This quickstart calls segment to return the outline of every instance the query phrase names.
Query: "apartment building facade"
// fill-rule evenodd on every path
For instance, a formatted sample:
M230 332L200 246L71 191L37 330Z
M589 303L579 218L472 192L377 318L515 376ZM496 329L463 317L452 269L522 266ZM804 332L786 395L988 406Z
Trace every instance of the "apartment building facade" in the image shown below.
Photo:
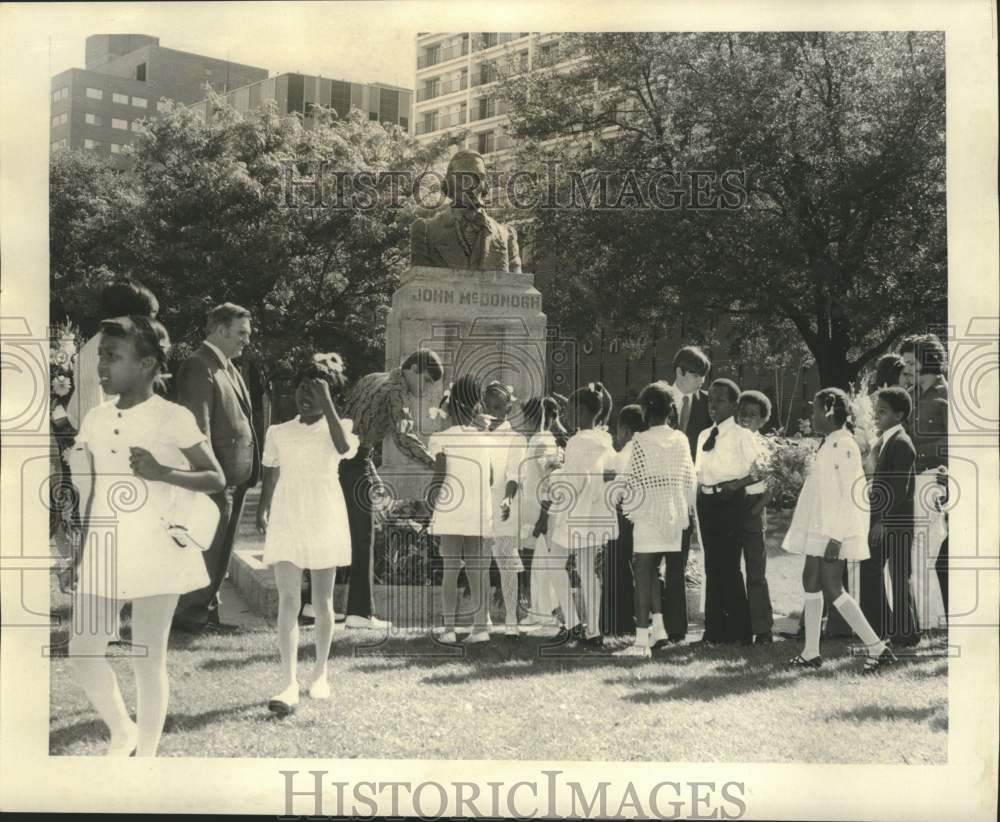
M140 34L98 34L87 37L85 68L73 68L55 75L51 81L50 150L83 149L102 154L122 155L125 147L131 144L142 119L159 117L163 98L186 104L205 98L205 83L221 93L267 78L267 69L163 47L157 37Z
M382 83L360 83L295 73L286 73L241 87L222 95L224 103L241 114L273 100L280 115L299 113L309 122L315 107L327 108L331 107L342 115L352 109L358 109L365 113L369 120L396 125L408 133L412 133L413 90ZM206 98L189 106L208 122L212 116L212 105Z

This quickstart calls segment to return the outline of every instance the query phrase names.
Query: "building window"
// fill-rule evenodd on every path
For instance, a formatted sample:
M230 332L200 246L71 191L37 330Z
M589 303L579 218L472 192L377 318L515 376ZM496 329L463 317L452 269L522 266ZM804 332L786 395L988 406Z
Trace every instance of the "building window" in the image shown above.
M402 115L399 119L399 125L403 130L408 130L408 118Z
M110 143L110 150L112 154L118 154L122 153L123 145L116 143Z
M113 129L122 130L128 130L128 121L123 119L116 118L112 118L111 125Z
M69 87L64 87L57 90L52 93L52 102L58 102L69 97L69 93L70 91Z
M56 127L64 125L68 122L68 113L62 113L52 118L52 126Z
M90 113L85 113L85 120L86 124L101 127L99 126L103 126L103 119L101 116Z
M145 98L132 96L132 105L136 107L143 108L147 108L148 104L148 100Z
M131 123L131 129L133 132L137 132L141 130L142 127L139 120L133 120Z
M113 93L112 97L113 103L127 105L129 101L128 95L117 93Z
M97 100L103 100L103 90L97 89L90 87L86 87L86 97Z
M140 63L136 68L135 80L139 81L146 81L146 63Z
M68 148L68 140L64 138L53 142L51 145L52 151L57 151L62 150Z
M84 148L91 150L95 150L99 148L100 144L98 141L87 138L84 141Z

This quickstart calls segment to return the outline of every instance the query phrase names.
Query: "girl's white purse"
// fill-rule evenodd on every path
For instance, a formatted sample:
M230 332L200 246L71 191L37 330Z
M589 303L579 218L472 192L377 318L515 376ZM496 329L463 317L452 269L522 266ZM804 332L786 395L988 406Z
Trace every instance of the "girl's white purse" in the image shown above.
M193 547L204 552L210 548L217 529L220 517L219 508L206 493L175 487L173 497L173 503L160 518L173 541L181 548Z

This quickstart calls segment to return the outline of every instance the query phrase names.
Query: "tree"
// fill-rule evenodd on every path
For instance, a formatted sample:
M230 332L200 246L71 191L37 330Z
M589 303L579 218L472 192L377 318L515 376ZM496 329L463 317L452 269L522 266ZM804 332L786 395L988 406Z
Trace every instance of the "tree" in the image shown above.
M342 118L331 110L316 109L309 129L297 117L280 117L273 105L241 115L215 100L207 123L192 110L177 105L146 127L133 146L134 167L126 175L94 174L92 199L103 204L113 179L127 179L133 202L121 217L131 253L116 258L115 273L132 275L149 285L161 300L161 319L181 348L201 340L206 309L228 299L253 311L255 332L252 349L266 374L287 368L307 348L342 352L354 377L382 366L384 320L391 296L408 261L408 226L416 210L405 186L396 198L387 179L367 187L368 203L336 201L336 192L314 187L309 181L333 183L338 173L347 177L393 171L417 174L432 167L444 149L443 143L421 146L397 127L370 122L356 110ZM73 215L62 210L52 215L54 230L73 235L81 229ZM54 266L68 266L63 242L53 254ZM91 264L100 258L100 246L78 252ZM72 182L59 177L58 186L72 189Z
M939 33L611 33L563 35L562 47L584 60L506 76L497 93L511 105L511 133L525 143L520 160L529 169L558 157L563 166L554 186L565 197L591 172L610 172L608 209L535 207L531 213L535 247L553 250L565 275L548 283L547 308L572 326L596 316L622 334L685 314L689 321L723 311L738 317L744 325L766 331L778 323L791 322L815 359L824 385L847 386L864 366L906 333L945 322L947 289L944 159L944 39ZM714 208L692 208L698 182L688 171L744 172L728 179L737 207L721 181L709 179L706 189ZM654 197L648 181L674 173L682 207L648 207ZM565 138L549 148L543 142Z

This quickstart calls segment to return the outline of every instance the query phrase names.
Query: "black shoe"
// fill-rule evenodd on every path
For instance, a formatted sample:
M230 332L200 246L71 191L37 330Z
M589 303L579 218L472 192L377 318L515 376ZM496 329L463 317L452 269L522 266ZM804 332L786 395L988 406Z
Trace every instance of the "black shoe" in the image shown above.
M569 630L571 638L577 640L581 640L585 639L585 628L583 623L579 623Z
M686 642L686 634L669 634L667 640L668 644L680 644Z
M819 669L822 665L822 658L817 656L807 660L799 654L788 662L788 667L795 669Z
M773 644L774 640L773 635L769 632L756 635L754 642L755 645L762 645Z
M861 676L870 676L879 674L882 668L895 663L898 661L891 648L889 643L886 643L885 650L877 657L867 657L861 671Z
M750 647L753 643L753 639L751 635L750 637L746 637L736 640L731 643L742 647Z
M604 645L603 636L599 634L592 637L586 637L580 642L583 645L594 648L603 648Z
M302 615L298 615L298 626L303 627L313 626L315 623L315 618L313 617Z
M171 631L174 632L192 635L197 635L203 632L205 625L203 624L183 622L179 622L171 624Z

